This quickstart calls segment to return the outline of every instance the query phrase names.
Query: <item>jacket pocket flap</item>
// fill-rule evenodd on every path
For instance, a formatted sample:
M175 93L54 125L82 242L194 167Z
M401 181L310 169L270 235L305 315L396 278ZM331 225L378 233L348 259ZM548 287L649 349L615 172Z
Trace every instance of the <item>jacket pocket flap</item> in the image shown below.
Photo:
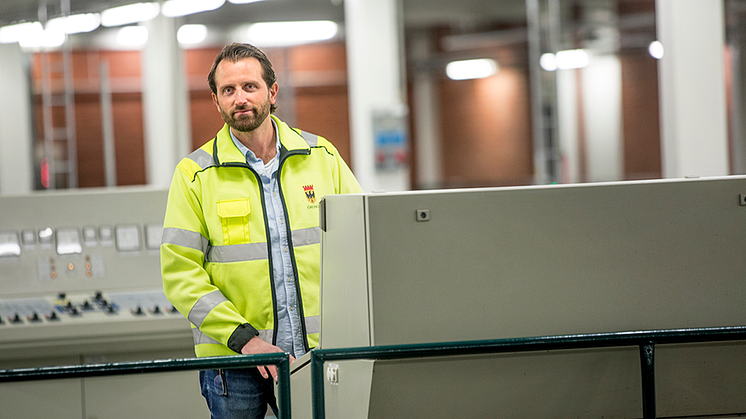
M217 211L219 216L223 218L238 217L242 217L246 216L250 213L250 209L249 198L221 201L217 201Z

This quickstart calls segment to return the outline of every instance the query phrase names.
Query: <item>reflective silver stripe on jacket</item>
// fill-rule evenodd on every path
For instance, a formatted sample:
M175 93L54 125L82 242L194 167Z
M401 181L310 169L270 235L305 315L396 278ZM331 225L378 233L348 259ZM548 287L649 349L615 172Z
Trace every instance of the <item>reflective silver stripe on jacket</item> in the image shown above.
M222 345L221 343L209 337L196 328L192 328L192 332L194 345L205 344L217 344Z
M213 292L203 295L191 309L187 318L193 324L198 327L200 327L207 316L215 307L224 302L228 301L224 295L218 290L213 291Z
M188 154L187 158L193 161L203 170L209 167L215 166L214 159L210 154L205 151L201 149L197 149L189 155Z
M306 332L309 334L320 333L320 316L312 316L308 317L305 317Z
M311 228L296 230L292 231L292 240L294 246L302 246L306 245L317 244L321 242L321 231L319 227L313 227Z
M318 136L301 130L300 134L308 144L311 147L316 147L318 143Z
M209 240L197 232L174 228L164 228L162 236L162 244L172 244L181 246L201 251L205 254L208 252L209 244Z
M247 244L222 246L212 246L206 256L206 261L210 263L224 263L248 261L261 260L268 259L268 250L267 243L251 243Z

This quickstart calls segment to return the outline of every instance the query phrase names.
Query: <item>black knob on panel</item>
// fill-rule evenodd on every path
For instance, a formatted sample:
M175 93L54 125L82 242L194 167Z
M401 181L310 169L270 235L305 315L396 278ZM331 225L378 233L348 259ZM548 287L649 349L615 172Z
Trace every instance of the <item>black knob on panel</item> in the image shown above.
M47 320L51 321L55 321L59 320L59 318L56 312L54 311L53 311L47 316Z
M135 309L134 314L140 316L145 315L145 313L142 308L141 306L138 306L136 310Z
M34 312L32 316L29 317L29 321L34 322L39 322L42 320L37 312Z
M10 322L16 324L21 323L23 322L19 314L17 313L12 317L10 318Z

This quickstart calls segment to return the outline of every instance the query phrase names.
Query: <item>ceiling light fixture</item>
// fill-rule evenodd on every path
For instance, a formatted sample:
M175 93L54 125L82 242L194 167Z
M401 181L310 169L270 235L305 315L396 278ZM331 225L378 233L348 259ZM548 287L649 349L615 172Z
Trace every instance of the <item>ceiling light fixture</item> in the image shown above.
M96 29L100 26L101 18L99 14L91 13L86 14L79 14L56 18L51 20L47 23L46 28L48 30L52 29L61 31L67 34L83 33L90 32Z
M491 59L472 59L468 60L452 61L446 67L446 73L449 78L453 80L464 80L484 78L494 75L498 69L497 63Z
M648 48L648 51L651 56L656 59L662 59L664 55L664 49L663 44L659 41L656 40L651 43Z
M167 0L163 5L161 13L167 17L178 17L215 10L221 7L225 2L225 0Z
M324 41L334 38L338 32L338 26L335 22L329 21L298 21L296 22L268 22L256 23L249 26L246 33L249 42L259 47L283 47L303 44Z
M117 41L121 46L130 47L139 47L145 44L148 39L148 31L146 27L142 26L126 26L119 29L117 33Z
M205 40L207 36L208 31L206 25L196 24L185 24L180 27L177 33L177 39L180 44L187 45L191 45L198 44Z
M264 1L266 0L228 0L230 3L235 4L246 4Z
M0 27L0 43L20 43L21 40L26 37L31 36L35 33L44 31L40 22L28 22L26 23L22 23Z
M556 54L548 53L543 54L540 59L540 65L544 70L549 71L584 68L590 64L591 55L586 49L576 49L572 50L568 50L558 51Z
M116 7L105 10L101 13L101 24L106 27L119 26L147 21L157 17L160 11L160 7L158 3L137 3L128 5Z

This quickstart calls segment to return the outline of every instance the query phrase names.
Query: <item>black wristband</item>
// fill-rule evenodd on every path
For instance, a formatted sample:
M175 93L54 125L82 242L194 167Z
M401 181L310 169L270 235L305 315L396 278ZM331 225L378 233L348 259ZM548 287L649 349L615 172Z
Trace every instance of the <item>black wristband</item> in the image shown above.
M232 350L240 354L242 349L250 339L259 335L259 333L250 323L245 323L238 326L231 335L226 345Z

